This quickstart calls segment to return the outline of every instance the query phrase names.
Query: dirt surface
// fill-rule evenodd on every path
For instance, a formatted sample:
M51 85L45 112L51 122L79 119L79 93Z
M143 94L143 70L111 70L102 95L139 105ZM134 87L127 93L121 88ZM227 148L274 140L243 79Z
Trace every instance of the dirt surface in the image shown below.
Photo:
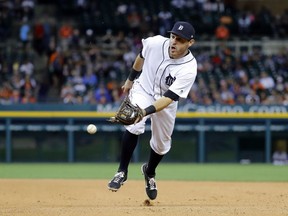
M0 179L0 216L59 216L112 216L119 215L148 216L152 215L163 216L182 216L186 215L201 216L230 216L234 215L249 216L288 216L288 183L254 183L220 182L186 182L158 181L158 196L156 200L150 202L150 205L145 205L146 195L144 189L144 181L129 181L117 192L108 191L107 186L107 181L101 180L30 180Z

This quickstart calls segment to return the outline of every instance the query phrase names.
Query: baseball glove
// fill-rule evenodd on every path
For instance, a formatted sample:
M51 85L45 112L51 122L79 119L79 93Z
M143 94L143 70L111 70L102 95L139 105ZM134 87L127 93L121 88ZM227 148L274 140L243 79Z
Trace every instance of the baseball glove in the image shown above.
M129 125L140 122L144 116L144 114L141 108L137 105L136 106L131 103L131 102L127 95L119 107L119 108L114 117L112 117L109 119L107 120L113 123L119 123L125 125Z

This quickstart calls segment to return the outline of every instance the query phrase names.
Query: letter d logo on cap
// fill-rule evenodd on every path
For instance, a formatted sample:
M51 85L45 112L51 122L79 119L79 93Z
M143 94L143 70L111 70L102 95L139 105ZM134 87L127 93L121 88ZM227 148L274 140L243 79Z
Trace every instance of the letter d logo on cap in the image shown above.
M178 28L178 30L182 30L183 29L183 25L180 25Z

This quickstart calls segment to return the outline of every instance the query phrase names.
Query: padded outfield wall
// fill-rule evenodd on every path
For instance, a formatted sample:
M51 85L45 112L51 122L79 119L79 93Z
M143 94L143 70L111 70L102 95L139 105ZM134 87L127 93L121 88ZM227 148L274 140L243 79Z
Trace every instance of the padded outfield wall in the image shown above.
M81 105L39 105L0 106L0 162L114 162L119 160L120 143L123 127L119 125L114 125L106 121L108 117L112 116L117 107L111 105L103 106ZM284 106L201 106L189 104L180 106L173 135L172 148L164 160L168 162L245 162L270 163L272 154L279 142L287 146L288 138L288 108ZM150 125L148 121L146 128L146 133L140 137L139 144L134 154L133 161L146 161L149 149ZM97 134L91 135L86 132L86 126L90 123L97 124L98 130Z

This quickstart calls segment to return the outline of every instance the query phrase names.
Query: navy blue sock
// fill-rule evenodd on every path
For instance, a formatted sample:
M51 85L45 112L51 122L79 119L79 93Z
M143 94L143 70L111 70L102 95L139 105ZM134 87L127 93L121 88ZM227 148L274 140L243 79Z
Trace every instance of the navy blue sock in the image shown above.
M122 144L121 154L119 168L118 167L118 172L120 171L124 171L127 175L128 169L128 167L134 151L136 146L137 146L138 140L138 135L133 134L126 130L123 135L121 144Z
M146 172L149 177L154 177L156 172L155 173L156 169L156 168L162 159L164 155L161 155L157 154L151 147L149 160L148 162L148 166Z

